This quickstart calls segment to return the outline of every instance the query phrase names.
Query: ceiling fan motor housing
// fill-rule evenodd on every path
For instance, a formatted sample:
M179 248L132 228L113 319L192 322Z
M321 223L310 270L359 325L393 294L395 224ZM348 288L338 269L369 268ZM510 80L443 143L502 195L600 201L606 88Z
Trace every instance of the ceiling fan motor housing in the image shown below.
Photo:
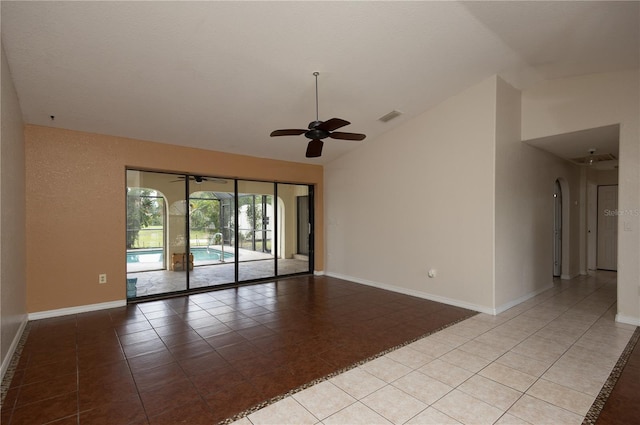
M312 139L323 139L329 137L330 132L322 129L316 128L324 122L320 121L315 121L309 124L309 128L310 130L304 133L305 137Z

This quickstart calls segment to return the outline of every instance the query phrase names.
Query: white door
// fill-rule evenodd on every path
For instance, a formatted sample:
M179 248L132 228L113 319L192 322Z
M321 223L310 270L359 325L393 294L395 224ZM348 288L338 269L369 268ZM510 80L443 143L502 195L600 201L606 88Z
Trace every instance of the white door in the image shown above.
M597 220L598 214L597 207L598 185L589 183L587 187L587 227L588 231L587 238L587 266L588 270L597 270Z
M612 185L608 186L598 186L598 211L597 244L597 268L607 270L617 271L617 237L618 217L617 213L618 195L618 185Z

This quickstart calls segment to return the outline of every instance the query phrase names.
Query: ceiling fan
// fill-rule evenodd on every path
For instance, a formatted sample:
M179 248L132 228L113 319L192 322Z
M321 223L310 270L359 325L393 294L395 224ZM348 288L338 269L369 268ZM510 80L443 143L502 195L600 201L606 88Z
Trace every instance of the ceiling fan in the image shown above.
M212 182L226 184L228 180L217 178L211 177L207 177L196 175L189 175L189 180L192 181L197 184L200 184L204 182ZM185 181L185 176L181 175L182 176L178 176L178 180L174 180L173 182Z
M306 154L306 158L321 157L324 142L321 140L328 137L334 139L360 141L365 139L366 135L357 133L339 132L333 131L351 124L347 121L339 118L333 118L326 121L320 121L318 117L318 78L319 72L314 72L316 87L316 120L308 124L308 129L282 129L271 132L270 137L283 136L302 135L311 140L308 144Z

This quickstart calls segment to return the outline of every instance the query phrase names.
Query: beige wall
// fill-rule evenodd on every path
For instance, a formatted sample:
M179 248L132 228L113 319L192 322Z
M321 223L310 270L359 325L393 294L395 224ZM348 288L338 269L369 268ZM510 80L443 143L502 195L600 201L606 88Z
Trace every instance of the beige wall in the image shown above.
M126 294L125 231L125 168L185 172L223 177L310 184L316 185L315 207L316 247L315 270L323 270L323 170L320 166L256 158L143 141L36 126L25 126L26 150L27 234L27 308L30 313L123 300ZM99 285L97 276L101 273L108 274L108 283Z
M640 70L635 70L589 75L578 77L546 81L522 92L522 136L524 140L620 123L620 154L618 176L619 189L618 198L619 202L618 209L626 214L619 217L618 233L618 311L617 320L640 325L640 232Z
M589 181L595 184L600 185L613 185L618 184L618 170L589 170L587 177Z
M23 123L19 103L5 55L4 48L1 50L1 124L0 161L0 286L0 360L2 364L0 378L3 376L27 319L26 310L25 229L25 173Z
M485 311L493 309L494 256L494 198L495 78L491 78L470 88L406 123L369 142L325 167L326 243L326 269L328 274ZM437 270L436 278L429 278L427 274L430 267Z
M563 276L569 278L579 274L580 239L579 234L579 206L575 202L579 197L580 169L569 162L521 142L521 93L497 77L496 165L496 310L500 312L530 296L550 287L553 282L553 232L554 216L553 195L556 178L563 182L563 243Z

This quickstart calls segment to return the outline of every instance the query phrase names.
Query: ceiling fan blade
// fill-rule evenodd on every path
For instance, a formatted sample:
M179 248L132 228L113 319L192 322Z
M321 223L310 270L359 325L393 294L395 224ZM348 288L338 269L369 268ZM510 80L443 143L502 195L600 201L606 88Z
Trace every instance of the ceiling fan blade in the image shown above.
M337 118L332 118L332 119L325 121L316 128L327 131L332 131L350 124L351 123L347 121L342 119Z
M283 129L279 130L276 130L272 132L271 132L270 136L272 137L279 136L291 136L300 135L304 133L309 130L301 129Z
M360 141L365 139L366 135L362 134L355 133L339 132L334 132L329 135L329 137L334 139L349 140Z
M318 139L314 139L309 142L309 143L307 147L306 156L308 158L320 157L322 153L322 150L324 143L322 140Z

